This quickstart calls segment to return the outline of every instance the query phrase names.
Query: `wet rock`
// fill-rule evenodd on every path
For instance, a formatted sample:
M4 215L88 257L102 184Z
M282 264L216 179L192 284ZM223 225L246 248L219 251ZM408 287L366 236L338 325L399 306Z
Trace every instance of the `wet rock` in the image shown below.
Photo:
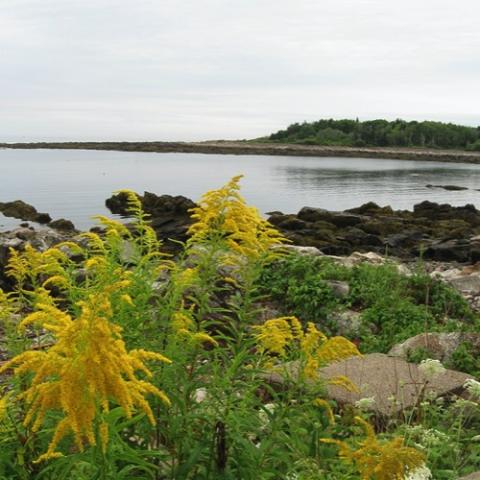
M359 207L346 210L346 212L362 215L388 215L393 214L393 209L389 206L381 207L377 204L373 202L367 202Z
M407 359L409 355L419 351L423 351L431 358L439 360L443 362L451 359L452 355L459 346L463 343L468 343L480 354L480 333L466 332L455 332L445 333L441 333L423 333L410 338L403 342L392 347L388 354L390 355Z
M461 219L466 221L471 225L476 226L480 225L480 213L473 205L469 204L459 207L455 207L448 204L440 204L428 201L424 201L414 206L413 212L413 216L426 218L432 220L444 220Z
M303 207L298 213L297 217L302 220L312 222L323 221L330 222L334 214L327 210L319 208L307 207Z
M464 391L463 386L466 380L473 377L453 370L448 370L443 374L428 381L421 372L416 364L409 363L400 358L393 357L383 354L375 353L365 355L361 357L352 357L343 361L334 363L320 370L319 375L323 380L328 380L341 375L347 376L358 388L359 392L350 392L340 387L331 385L327 387L328 395L338 403L352 405L361 398L368 397L374 397L375 401L373 412L383 416L389 416L397 414L403 409L415 406L421 398L423 388L426 383L424 393L431 398L451 394L460 394Z
M179 196L163 195L159 196L150 192L144 192L143 196L138 195L143 207L144 211L150 215L151 225L156 232L158 238L165 243L164 247L168 250L176 251L180 248L177 242L183 242L187 240L187 231L192 223L189 211L197 205L193 201L183 196ZM106 205L112 213L129 217L128 198L126 194L122 192L113 196L106 200Z
M49 223L49 227L63 232L68 232L72 233L76 232L76 229L73 223L69 220L61 218L56 220Z
M345 233L344 237L347 242L353 246L383 247L384 243L378 236L372 234L366 233L362 230L358 228L352 227Z
M402 258L422 257L430 260L468 262L480 261L480 212L472 205L458 207L426 201L414 206L414 211L394 211L389 207L381 207L372 202L341 212L332 212L321 208L303 207L296 215L277 212L268 219L285 235L296 244L315 246L328 255L350 255L354 250L384 253Z
M45 224L51 222L51 217L46 213L39 213L33 205L28 204L21 200L14 200L16 201L2 203L0 201L0 212L2 212L4 216L16 218L21 220L32 221L42 224Z
M283 220L278 224L279 227L283 229L291 230L295 231L297 230L301 230L307 228L307 223L299 219L294 216L290 216L290 217Z
M470 262L471 258L471 248L468 240L458 239L453 239L445 241L436 242L427 247L424 251L424 258L439 261L454 261L462 263Z
M334 214L329 221L331 223L337 227L342 228L347 227L351 227L360 224L363 220L362 216L346 213L341 213L337 214Z

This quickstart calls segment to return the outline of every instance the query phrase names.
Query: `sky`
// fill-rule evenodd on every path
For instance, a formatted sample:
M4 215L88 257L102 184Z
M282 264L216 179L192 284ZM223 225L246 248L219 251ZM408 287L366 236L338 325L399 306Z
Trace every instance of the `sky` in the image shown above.
M234 139L261 137L293 123L324 118L405 119L450 121L470 125L480 125L480 1L474 0L61 0L0 0L0 141L77 140L179 140Z

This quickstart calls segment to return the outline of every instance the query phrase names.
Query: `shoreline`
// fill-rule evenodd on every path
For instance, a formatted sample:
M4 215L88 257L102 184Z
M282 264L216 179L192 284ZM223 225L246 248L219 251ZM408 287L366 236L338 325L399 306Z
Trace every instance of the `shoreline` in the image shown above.
M480 152L471 152L455 150L438 150L422 148L352 147L265 143L255 143L244 141L206 141L202 142L43 142L21 143L0 143L0 148L7 149L53 149L123 151L134 152L171 153L231 154L236 155L299 156L316 157L377 158L407 160L436 161L441 162L480 164Z

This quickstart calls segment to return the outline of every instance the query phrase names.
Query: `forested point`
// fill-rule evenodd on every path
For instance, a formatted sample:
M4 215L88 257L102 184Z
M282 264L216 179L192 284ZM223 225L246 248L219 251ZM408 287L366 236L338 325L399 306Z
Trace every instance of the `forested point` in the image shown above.
M406 121L399 119L393 121L381 120L362 121L347 119L338 120L330 119L325 119L312 122L294 123L286 128L270 135L268 139L274 142L332 146L373 147L421 147L451 149L463 149L471 151L480 151L480 127L472 127L432 121Z

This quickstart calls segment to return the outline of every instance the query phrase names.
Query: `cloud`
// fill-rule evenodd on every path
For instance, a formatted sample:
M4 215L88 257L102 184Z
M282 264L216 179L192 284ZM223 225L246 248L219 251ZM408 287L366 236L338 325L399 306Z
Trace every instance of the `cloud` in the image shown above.
M291 122L323 117L398 118L428 118L480 125L480 101L476 92L480 78L480 31L476 25L480 12L477 0L405 0L401 2L390 0L241 0L174 0L128 2L124 0L43 0L4 0L0 13L0 55L2 66L0 81L0 136L5 140L20 138L44 139L164 139L247 138L266 134Z

